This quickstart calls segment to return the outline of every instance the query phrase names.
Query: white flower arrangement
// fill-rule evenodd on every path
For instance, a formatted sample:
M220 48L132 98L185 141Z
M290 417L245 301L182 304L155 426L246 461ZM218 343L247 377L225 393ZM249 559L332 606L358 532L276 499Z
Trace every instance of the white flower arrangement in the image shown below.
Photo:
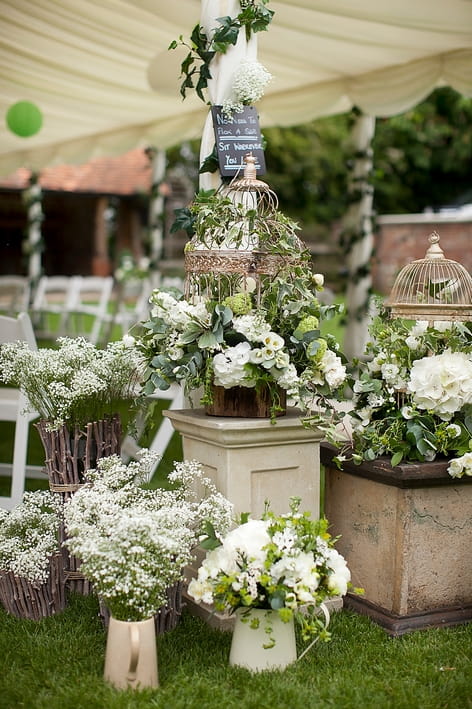
M329 636L318 616L318 610L321 603L331 596L345 595L350 585L350 573L345 560L334 547L334 541L327 532L328 522L323 519L316 521L311 519L309 513L299 513L300 499L291 497L290 513L278 515L267 509L261 519L247 519L247 515L243 516L240 525L228 533L221 544L210 550L199 569L197 577L192 579L188 587L188 592L196 601L214 605L216 610L233 612L238 608L248 609L249 621L253 627L257 627L257 622L250 614L250 609L271 609L277 611L284 623L294 619L299 622L304 640L318 635L327 640Z
M371 323L370 331L372 338L366 349L367 360L360 364L358 375L353 382L353 408L348 415L352 437L338 459L350 448L350 456L355 463L390 454L392 466L404 461L432 461L442 456L450 460L449 473L455 477L470 473L470 453L472 449L472 335L468 324L459 322L416 322L412 324L402 319L389 319L387 312L381 312ZM339 429L327 431L328 437L335 445L339 444Z
M0 571L10 571L17 576L23 577L32 583L43 583L47 581L49 574L49 562L51 557L60 551L58 539L61 512L60 497L47 491L24 492L23 501L10 511L0 508Z
M156 388L167 389L172 381L184 384L187 393L203 386L205 391L201 403L211 403L211 386L257 388L266 385L274 391L274 410L277 409L277 386L286 391L289 404L309 411L322 399L324 409L329 410L328 398L340 392L346 377L346 369L333 336L320 337L319 321L332 306L322 306L312 291L306 289L294 275L293 282L278 275L264 295L261 303L257 304L254 293L240 292L225 298L220 302L210 301L196 303L160 290L154 291L151 297L152 310L149 322L145 323L145 333L139 341L147 363L145 379L145 393L152 393ZM314 285L322 282L316 273L313 277ZM315 285L314 289L321 290L322 285Z
M133 402L141 392L140 383L142 376L142 360L133 338L128 337L120 341L109 343L105 349L100 349L82 337L74 338L58 338L58 349L42 348L35 351L30 349L26 343L20 342L6 343L0 346L0 381L20 388L27 397L30 409L39 413L53 431L64 425L79 426L114 414L118 402L124 401Z
M100 459L95 470L87 472L88 482L64 505L64 515L67 537L65 544L71 553L81 560L81 573L89 579L114 618L121 620L143 620L153 616L166 601L166 590L182 578L182 570L192 557L192 551L199 541L210 533L218 537L225 534L233 520L233 507L203 474L200 464L186 461L176 464L168 479L176 489L145 489L139 485L146 478L155 455L143 450L141 459L125 465L117 455ZM204 492L200 501L192 491L196 480Z
M255 60L243 60L236 69L233 76L231 94L229 98L223 101L222 108L223 112L230 120L234 113L241 112L245 106L252 105L262 98L264 94L266 86L269 84L273 77L261 63Z

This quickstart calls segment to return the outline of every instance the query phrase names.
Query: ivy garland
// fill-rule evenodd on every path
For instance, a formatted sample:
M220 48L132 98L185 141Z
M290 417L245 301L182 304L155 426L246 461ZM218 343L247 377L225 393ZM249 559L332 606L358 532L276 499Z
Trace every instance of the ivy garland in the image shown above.
M42 208L42 190L39 181L39 173L32 172L30 176L28 187L22 192L22 200L27 210L27 225L25 237L22 246L23 255L30 259L35 255L39 255L43 253L45 248L45 244L41 229L41 224L44 220L44 214ZM40 274L36 274L35 279L37 280Z
M180 89L180 93L185 100L187 89L194 89L201 100L207 104L203 92L208 87L208 80L212 78L210 68L210 64L217 53L225 54L229 47L236 44L240 30L244 29L247 41L252 34L262 31L266 31L272 19L274 12L266 7L270 0L240 0L241 12L234 18L227 16L216 18L219 25L214 31L212 37L208 36L200 24L195 25L190 37L190 44L184 41L182 34L178 40L173 40L169 46L169 50L182 46L188 47L189 52L181 64L181 74L184 78Z
M356 244L360 242L372 232L376 230L375 219L375 213L371 211L371 214L364 217L357 227L347 227L340 233L340 244L346 255L350 254ZM372 168L361 175L351 177L350 182L352 186L347 195L347 202L352 205L361 201L363 197L373 194L374 188L371 181L374 172ZM373 160L373 149L369 145L365 150L354 150L346 162L347 169L352 173L358 160ZM373 292L371 287L368 287L365 300L354 312L348 314L359 321L364 319L368 313L370 300ZM370 261L359 266L347 275L356 284L371 273L371 266ZM357 107L353 107L351 114L351 125L355 122L362 113ZM370 226L366 226L365 221L371 222Z

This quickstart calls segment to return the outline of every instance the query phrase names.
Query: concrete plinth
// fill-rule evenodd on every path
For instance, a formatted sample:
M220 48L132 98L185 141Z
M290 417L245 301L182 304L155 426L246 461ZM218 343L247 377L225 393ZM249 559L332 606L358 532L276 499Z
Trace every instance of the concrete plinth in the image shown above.
M206 415L202 409L167 410L163 413L171 420L175 429L182 435L183 453L185 460L198 460L219 491L233 503L237 515L248 511L256 519L264 513L265 501L269 500L274 513L284 513L289 511L289 498L294 495L301 498L301 510L311 512L313 518L317 519L319 515L320 481L320 468L319 447L322 434L315 430L304 428L300 421L300 412L291 412L271 424L269 419L213 417Z
M346 559L352 574L352 583L365 589L363 596L347 595L345 605L369 616L394 636L421 628L451 625L472 620L472 478L453 479L447 472L448 462L420 463L391 467L386 457L359 466L344 462L342 472L331 462L336 450L326 444L321 444L321 461L326 468L325 512L333 535L341 535L336 547Z

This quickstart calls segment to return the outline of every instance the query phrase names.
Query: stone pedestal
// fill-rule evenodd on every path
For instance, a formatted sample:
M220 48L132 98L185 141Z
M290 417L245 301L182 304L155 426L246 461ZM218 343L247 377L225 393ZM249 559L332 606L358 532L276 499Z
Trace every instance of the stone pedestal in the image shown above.
M367 615L384 627L392 636L422 628L447 626L472 620L472 478L453 479L447 472L448 462L408 464L391 467L386 457L359 466L344 462L342 472L331 462L336 449L322 443L320 455L326 470L325 513L330 523L330 531L334 536L341 535L336 547L346 559L352 574L352 583L365 589L363 596L348 594L343 604Z
M269 419L218 417L206 415L203 409L166 410L164 413L182 437L184 460L196 460L201 463L207 477L213 481L218 490L234 504L237 517L244 512L249 512L254 519L260 517L264 511L265 501L270 501L271 508L276 514L289 512L289 498L294 495L301 498L301 511L309 510L314 519L319 518L320 490L320 461L319 454L321 433L315 430L304 428L300 421L301 412L293 411L277 419L276 424L271 424ZM234 617L214 612L213 607L197 604L184 591L185 601L190 610L214 627L224 630L231 630L234 622ZM186 568L187 581L195 575L205 553L199 550L194 567Z
M269 500L274 513L284 513L289 511L289 497L296 496L301 497L301 509L310 511L315 520L319 515L320 480L319 444L323 434L315 430L304 428L300 420L301 412L295 411L277 419L276 424L271 424L269 419L239 418L207 416L202 409L165 411L164 415L172 421L174 427L182 436L184 459L197 460L202 464L206 474L214 483L219 491L233 503L237 515L248 511L254 517L260 517L264 510L265 500Z

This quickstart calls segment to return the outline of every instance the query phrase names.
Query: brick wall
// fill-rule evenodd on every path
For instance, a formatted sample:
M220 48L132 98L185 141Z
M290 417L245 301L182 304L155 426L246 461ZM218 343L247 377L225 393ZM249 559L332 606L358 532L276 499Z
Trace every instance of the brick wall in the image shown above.
M459 262L470 272L472 272L472 214L460 217L444 214L412 214L408 215L387 215L378 218L378 232L376 236L376 245L372 268L374 290L382 294L388 294L400 269L413 260L424 258L429 245L428 237L431 232L437 231L441 238L440 243L446 258Z

